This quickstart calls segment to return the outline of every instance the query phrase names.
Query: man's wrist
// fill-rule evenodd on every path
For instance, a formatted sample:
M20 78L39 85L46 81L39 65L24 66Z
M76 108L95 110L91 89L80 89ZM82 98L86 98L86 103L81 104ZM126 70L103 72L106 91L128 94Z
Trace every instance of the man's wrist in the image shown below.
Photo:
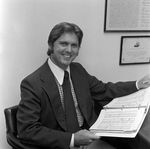
M71 139L70 143L70 147L74 147L74 135L73 133Z
M140 89L138 86L138 81L136 81L136 87L139 91Z

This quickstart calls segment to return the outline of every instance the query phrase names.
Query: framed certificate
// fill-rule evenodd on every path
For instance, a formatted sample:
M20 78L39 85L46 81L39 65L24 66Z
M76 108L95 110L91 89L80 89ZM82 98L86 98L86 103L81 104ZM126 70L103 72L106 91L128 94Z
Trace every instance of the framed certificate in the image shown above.
M139 64L149 64L150 62L150 36L122 36L121 39L120 55L120 59L119 64L122 65Z
M105 9L104 32L150 32L150 0L106 0L105 3Z

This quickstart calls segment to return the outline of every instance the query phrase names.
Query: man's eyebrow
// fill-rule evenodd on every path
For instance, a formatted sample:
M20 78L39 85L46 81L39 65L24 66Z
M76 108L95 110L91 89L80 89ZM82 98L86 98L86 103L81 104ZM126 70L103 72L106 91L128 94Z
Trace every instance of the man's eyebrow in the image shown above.
M59 40L59 42L67 42L69 41L63 40Z

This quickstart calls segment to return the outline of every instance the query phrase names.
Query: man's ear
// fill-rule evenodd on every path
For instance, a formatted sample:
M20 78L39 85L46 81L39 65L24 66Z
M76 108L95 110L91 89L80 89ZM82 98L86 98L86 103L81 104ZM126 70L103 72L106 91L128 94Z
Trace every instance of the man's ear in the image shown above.
M48 45L48 50L50 54L53 53L53 45L49 44L51 45Z

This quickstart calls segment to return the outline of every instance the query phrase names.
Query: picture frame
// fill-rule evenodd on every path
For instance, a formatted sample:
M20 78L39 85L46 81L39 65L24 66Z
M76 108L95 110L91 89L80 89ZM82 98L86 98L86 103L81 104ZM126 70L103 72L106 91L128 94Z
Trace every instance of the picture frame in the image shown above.
M127 65L144 64L150 64L150 36L121 36L120 53L119 65Z
M136 0L138 1L132 0L105 0L104 25L104 32L150 32L150 9L149 7L150 3L149 1L141 0Z

